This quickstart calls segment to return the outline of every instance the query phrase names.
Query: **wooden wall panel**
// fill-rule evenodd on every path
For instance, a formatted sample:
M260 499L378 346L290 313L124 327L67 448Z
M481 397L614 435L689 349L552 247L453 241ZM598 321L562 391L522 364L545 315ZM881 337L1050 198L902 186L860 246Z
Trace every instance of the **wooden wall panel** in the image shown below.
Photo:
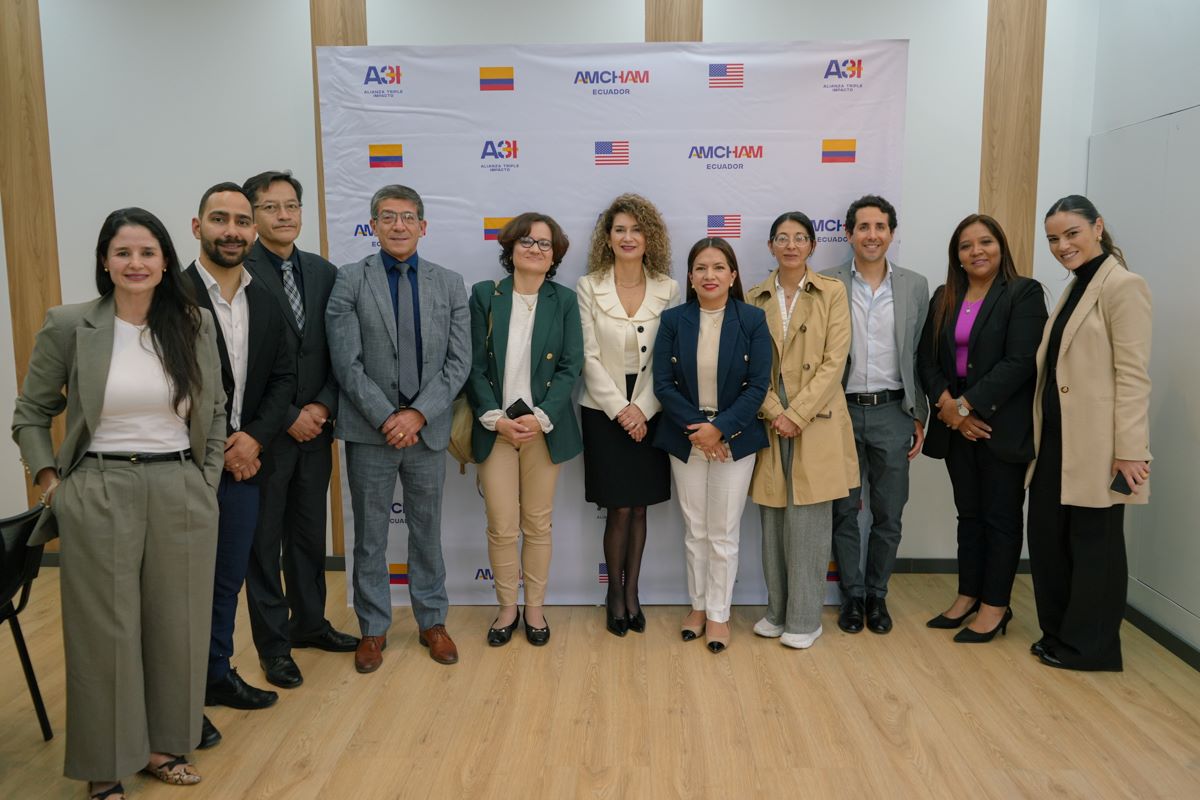
M0 3L0 195L2 199L14 359L18 386L23 382L36 333L41 328L47 308L62 303L41 42L38 0L5 0ZM60 416L55 425L56 440L60 440L64 422ZM36 496L29 488L30 500Z
M1039 216L1036 208L1046 11L1046 0L990 0L988 8L980 178L979 210L996 218L1005 230L1018 268L1023 275L1032 275L1034 242L1040 229Z
M703 42L703 0L645 0L645 42Z
M315 130L321 253L328 258L328 232L324 210L326 206L323 163L322 134L316 64L316 47L367 45L365 0L310 0ZM330 494L331 500L332 552L333 556L345 556L345 534L343 522L343 499L341 491L340 461L335 443Z

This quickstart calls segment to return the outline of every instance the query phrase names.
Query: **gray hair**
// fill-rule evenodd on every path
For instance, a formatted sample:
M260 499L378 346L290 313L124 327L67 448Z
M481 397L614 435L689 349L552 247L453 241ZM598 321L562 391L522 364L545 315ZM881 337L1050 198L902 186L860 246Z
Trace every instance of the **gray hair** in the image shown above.
M414 203L417 209L417 216L419 220L424 220L424 204L419 194L414 190L406 186L397 184L391 184L383 187L374 194L371 200L371 218L375 220L378 216L378 208L380 203L385 200L402 200Z

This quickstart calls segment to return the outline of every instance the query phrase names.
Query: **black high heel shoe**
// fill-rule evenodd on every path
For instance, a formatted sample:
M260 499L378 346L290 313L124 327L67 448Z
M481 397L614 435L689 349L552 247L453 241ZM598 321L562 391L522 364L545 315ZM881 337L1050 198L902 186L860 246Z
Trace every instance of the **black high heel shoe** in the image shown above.
M926 623L927 628L942 629L955 629L961 626L968 616L978 612L981 602L978 598L973 605L962 615L958 617L948 617L943 614L940 614Z
M980 633L967 628L960 631L954 636L954 641L958 643L983 643L990 642L995 636L997 632L1006 635L1007 624L1013 619L1012 607L1007 607L1000 622L992 630L985 633Z
M626 636L629 626L627 616L623 615L619 616L614 615L610 607L606 605L606 626L608 631L614 635L621 637Z
M487 642L489 646L496 647L502 646L508 643L519 624L521 619L520 610L510 625L497 628L494 621L493 626L489 628L487 635Z
M626 619L628 631L629 630L639 633L644 633L646 628L646 619L643 612L640 607L636 614L628 614Z

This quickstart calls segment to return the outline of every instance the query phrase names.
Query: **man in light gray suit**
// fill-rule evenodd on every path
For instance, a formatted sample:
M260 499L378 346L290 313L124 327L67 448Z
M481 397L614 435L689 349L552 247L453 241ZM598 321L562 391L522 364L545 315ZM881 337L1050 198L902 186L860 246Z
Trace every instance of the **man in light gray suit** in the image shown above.
M409 536L408 557L410 596L422 643L438 663L456 664L458 653L444 626L448 606L440 526L446 450L449 442L453 401L467 377L471 359L467 297L462 276L416 255L418 242L427 230L422 199L412 188L391 184L377 191L371 201L371 219L382 251L340 268L327 304L326 325L333 371L340 389L336 437L344 440L355 527L353 578L354 604L363 636L354 655L358 672L372 672L380 666L391 616L389 571L386 556L391 502L397 474L402 484Z
M859 633L865 625L874 633L885 634L893 627L884 599L901 537L901 517L909 492L909 464L921 451L929 405L916 374L916 350L929 305L928 283L923 276L888 262L886 255L897 224L896 209L882 197L868 194L850 205L845 225L854 255L850 261L825 273L845 282L852 320L852 342L844 381L855 437L860 471L870 488L869 506L872 518L864 567L858 519L862 487L853 488L848 497L833 502L833 554L838 564L843 600L838 623L843 632Z

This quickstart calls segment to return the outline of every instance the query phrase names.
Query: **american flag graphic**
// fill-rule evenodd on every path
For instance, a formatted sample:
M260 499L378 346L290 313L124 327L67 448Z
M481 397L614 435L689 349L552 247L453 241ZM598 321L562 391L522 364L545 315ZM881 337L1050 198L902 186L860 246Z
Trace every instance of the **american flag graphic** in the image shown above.
M629 165L630 148L628 139L620 141L595 141L594 146L594 165Z
M601 584L607 584L609 579L608 576L608 569L606 563L600 563L598 571L598 582Z
M708 81L708 88L744 88L744 63L727 63L725 64L709 64Z
M707 218L707 236L711 237L732 238L741 238L741 214L719 214L715 215L709 214Z

